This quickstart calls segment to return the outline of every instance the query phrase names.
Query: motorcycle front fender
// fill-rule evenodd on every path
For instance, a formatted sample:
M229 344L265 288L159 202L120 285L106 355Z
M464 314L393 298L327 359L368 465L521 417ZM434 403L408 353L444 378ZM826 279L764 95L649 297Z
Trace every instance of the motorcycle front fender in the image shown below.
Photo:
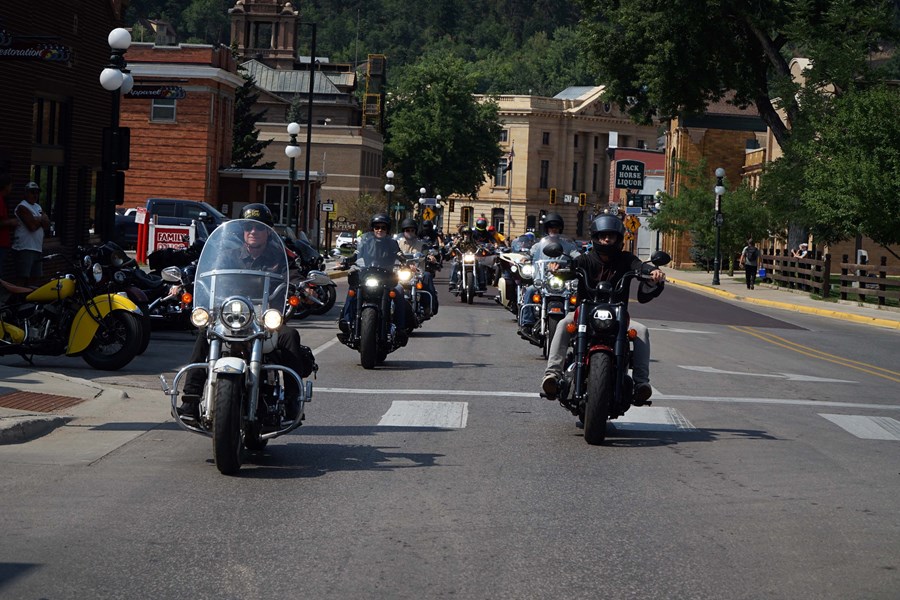
M217 374L243 374L247 372L248 366L245 360L239 357L227 356L216 360L213 366L212 371Z
M76 314L70 330L67 354L72 355L82 352L89 346L95 335L99 326L94 317L103 318L114 310L123 310L140 316L142 313L135 303L126 297L114 294L94 296L90 315L86 306L82 306Z

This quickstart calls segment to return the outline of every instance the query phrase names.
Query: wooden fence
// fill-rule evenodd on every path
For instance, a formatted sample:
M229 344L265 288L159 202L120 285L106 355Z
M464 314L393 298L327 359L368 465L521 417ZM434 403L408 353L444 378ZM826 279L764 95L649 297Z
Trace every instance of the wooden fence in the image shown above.
M806 258L802 259L776 254L761 254L761 265L766 271L764 279L794 289L799 289L817 293L824 298L829 297L831 290L830 274L831 270L831 254L826 254L821 260Z
M844 254L840 265L841 271L839 292L841 300L846 300L849 294L858 295L860 301L865 302L867 296L876 296L879 306L885 306L887 297L900 300L900 282L894 280L889 286L887 278L888 275L900 275L900 267L886 267L886 257L882 256L880 260L880 265L848 263L849 256Z

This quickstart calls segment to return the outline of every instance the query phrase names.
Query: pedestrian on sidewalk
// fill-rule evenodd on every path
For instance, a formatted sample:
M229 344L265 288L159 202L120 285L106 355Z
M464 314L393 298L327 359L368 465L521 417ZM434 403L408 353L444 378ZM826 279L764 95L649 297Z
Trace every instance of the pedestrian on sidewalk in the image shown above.
M808 243L800 243L798 249L791 251L792 256L795 258L803 259L807 257L808 253Z
M759 257L759 251L756 247L753 239L748 239L747 244L742 250L740 258L740 266L744 268L745 272L746 282L747 289L754 289L755 285L755 281L758 269Z
M31 181L25 186L25 198L15 207L15 215L19 221L15 231L15 238L12 247L15 252L15 258L17 273L20 279L20 284L27 287L38 281L42 276L42 257L44 236L50 229L50 221L38 202L41 189L37 182Z

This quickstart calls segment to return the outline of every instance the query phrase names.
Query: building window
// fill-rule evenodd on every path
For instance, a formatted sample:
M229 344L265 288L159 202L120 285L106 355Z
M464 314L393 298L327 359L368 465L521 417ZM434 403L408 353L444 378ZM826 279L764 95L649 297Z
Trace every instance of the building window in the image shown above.
M542 132L542 144L545 145L549 145L550 143L550 133L548 132Z
M598 168L598 164L594 163L592 166L592 187L591 191L596 193L597 189Z
M646 141L644 140L639 139L637 142L637 148L640 149L646 149Z
M175 122L176 118L176 100L171 98L167 99L152 99L150 122Z
M595 150L597 150L599 146L599 138L598 136L594 136L593 139L593 146Z
M53 99L38 97L33 101L33 142L37 145L59 146L63 144L64 120L64 103Z
M501 208L493 208L491 211L491 219L490 223L494 226L497 232L504 234L504 221L505 209Z
M549 176L550 160L541 160L540 165L540 174L539 189L547 189L549 186L548 179L549 181Z
M266 184L264 191L264 203L269 208L273 215L276 225L286 224L288 189L288 185L274 184ZM297 185L294 188L295 195L299 189Z
M580 135L576 134L574 136L574 147L577 148L578 148L579 144L579 136Z
M499 142L504 143L508 142L509 138L509 134L508 130L504 129L505 130L501 130L500 135Z
M571 190L575 190L579 189L578 182L578 164L576 161L573 165L572 177L572 181Z
M508 173L507 168L509 163L508 158L501 158L494 177L495 181L495 187L508 187L508 179L507 177Z
M31 179L39 184L41 188L39 200L43 210L48 216L52 225L49 236L61 235L67 228L67 221L65 217L65 186L66 142L69 138L71 124L68 104L65 100L45 97L35 97L33 101L32 146L31 157L35 162L30 165Z
M467 226L472 226L472 206L465 206L461 208L461 223Z

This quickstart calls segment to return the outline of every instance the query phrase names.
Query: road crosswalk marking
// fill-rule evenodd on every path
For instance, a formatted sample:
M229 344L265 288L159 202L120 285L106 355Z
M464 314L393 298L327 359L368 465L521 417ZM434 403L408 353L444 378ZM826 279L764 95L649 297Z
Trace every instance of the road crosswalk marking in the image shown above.
M900 441L900 422L890 417L878 417L855 415L832 414L818 413L824 418L834 423L846 431L859 438L871 440L887 440Z
M383 426L408 427L424 427L450 429L458 429L466 427L468 415L468 402L410 401L393 401L390 408L382 417L378 425Z

